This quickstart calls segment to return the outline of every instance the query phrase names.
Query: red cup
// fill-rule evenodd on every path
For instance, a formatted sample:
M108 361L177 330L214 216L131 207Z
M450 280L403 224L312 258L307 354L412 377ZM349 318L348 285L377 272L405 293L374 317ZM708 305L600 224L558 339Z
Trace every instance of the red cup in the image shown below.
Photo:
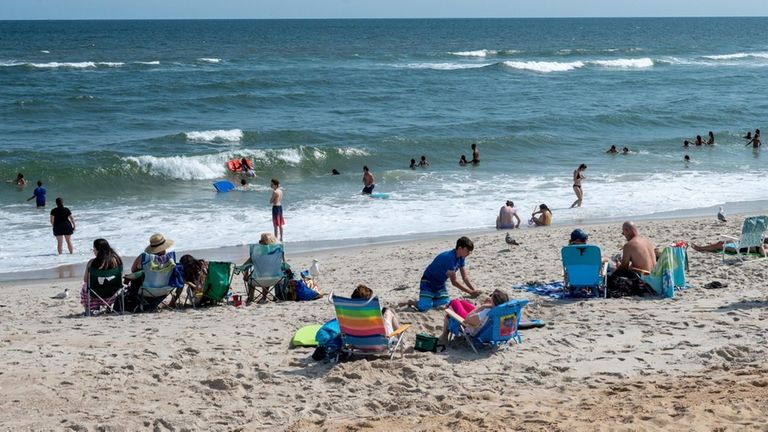
M241 307L242 305L242 300L241 295L237 294L233 294L232 297L232 301L234 306L237 307Z

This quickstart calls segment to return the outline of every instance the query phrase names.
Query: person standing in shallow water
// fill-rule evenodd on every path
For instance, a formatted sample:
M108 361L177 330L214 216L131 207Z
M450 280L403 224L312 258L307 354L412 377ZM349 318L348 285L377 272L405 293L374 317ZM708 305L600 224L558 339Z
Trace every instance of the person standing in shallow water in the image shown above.
M582 172L587 169L586 165L582 163L573 173L573 189L575 193L577 198L570 207L572 208L577 207L581 207L583 198L582 182L585 178Z
M71 239L71 235L75 232L76 226L75 221L70 210L66 207L64 207L63 199L59 197L56 200L56 208L52 209L50 213L50 222L53 228L53 233L57 241L57 251L60 256L63 251L63 242L66 241L69 253L72 254L74 249Z
M276 179L271 179L271 187L273 190L270 200L270 204L272 204L272 219L275 237L280 239L281 243L283 240L283 227L285 223L283 215L282 201L283 197L283 190L280 186L280 182Z
M471 146L472 154L472 158L471 163L474 164L479 164L480 160L480 154L476 143L472 143Z
M371 195L375 186L375 178L373 174L372 174L367 166L363 166L363 171L362 182L364 186L362 190L362 195Z

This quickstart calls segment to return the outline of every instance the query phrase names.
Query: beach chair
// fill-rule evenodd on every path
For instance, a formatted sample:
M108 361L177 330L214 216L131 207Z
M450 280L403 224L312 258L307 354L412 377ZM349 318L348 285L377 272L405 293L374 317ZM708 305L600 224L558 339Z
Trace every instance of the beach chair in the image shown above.
M732 236L722 235L723 238L732 242L726 243L723 248L723 262L725 262L725 249L734 249L737 260L744 261L745 257L753 249L764 258L767 256L763 244L768 226L768 216L757 216L745 218L743 222L741 236L737 238ZM742 249L746 249L746 253L742 253Z
M561 255L564 271L564 286L567 294L572 297L584 296L585 292L597 297L606 297L607 290L606 285L607 262L602 263L601 251L599 247L594 245L570 245L561 248Z
M529 302L525 299L514 299L500 305L496 306L489 310L487 321L477 332L471 335L464 323L464 319L450 308L446 309L446 313L449 317L448 322L449 338L454 339L458 337L464 337L474 352L479 355L478 348L488 345L495 349L511 340L521 344L523 342L518 330L522 308Z
M245 271L247 275L245 279L246 290L248 295L248 302L254 301L261 302L265 302L276 297L270 292L277 284L285 282L284 263L284 252L282 244L272 244L268 245L258 244L254 244L250 246L250 262L243 265L238 268L238 272ZM258 296L254 295L258 289Z
M135 280L143 276L142 284L138 289L136 297L137 304L133 312L142 312L156 309L172 291L177 288L169 284L171 277L176 266L175 252L169 252L162 256L158 256L147 253L142 254L142 269L126 276L127 280Z
M119 300L118 305L122 314L124 311L124 292L122 280L122 267L118 267L111 269L100 269L90 268L88 271L88 280L84 298L81 299L84 306L86 316L91 316L92 311L99 309L103 306L109 311L113 311L115 302Z
M224 262L210 261L208 264L208 269L202 292L202 296L200 300L200 304L215 304L220 302L226 297L230 287L234 273L234 264L230 262ZM194 291L192 291L193 298L194 298Z
M391 360L400 348L402 357L404 347L402 340L404 333L412 326L408 324L403 324L388 335L385 330L384 322L378 297L374 297L368 300L345 298L331 294L329 300L334 306L341 333L342 345L339 354L344 353L377 356L388 356Z

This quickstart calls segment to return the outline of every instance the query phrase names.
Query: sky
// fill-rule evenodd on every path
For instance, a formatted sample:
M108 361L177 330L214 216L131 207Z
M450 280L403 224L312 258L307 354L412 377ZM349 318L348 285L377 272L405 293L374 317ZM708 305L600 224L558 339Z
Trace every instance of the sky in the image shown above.
M486 17L586 17L733 16L768 16L768 0L0 0L0 20L35 19L233 19L312 18L463 18Z

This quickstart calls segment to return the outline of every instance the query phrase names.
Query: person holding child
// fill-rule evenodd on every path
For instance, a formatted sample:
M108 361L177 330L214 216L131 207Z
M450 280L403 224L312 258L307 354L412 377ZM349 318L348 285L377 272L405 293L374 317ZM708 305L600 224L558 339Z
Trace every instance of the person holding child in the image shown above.
M468 237L464 236L457 240L455 248L439 254L425 270L420 282L419 301L412 300L400 304L400 306L412 306L422 312L432 309L446 306L450 299L446 283L450 279L452 285L474 298L480 293L471 283L465 265L465 260L474 249L474 244ZM461 275L463 284L459 282L456 276L457 271Z

